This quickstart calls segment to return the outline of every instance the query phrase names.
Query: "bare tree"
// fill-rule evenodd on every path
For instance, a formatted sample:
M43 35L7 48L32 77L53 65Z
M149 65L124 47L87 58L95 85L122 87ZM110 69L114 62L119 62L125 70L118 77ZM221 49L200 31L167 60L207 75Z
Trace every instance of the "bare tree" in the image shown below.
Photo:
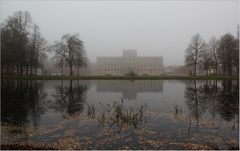
M201 34L196 34L192 36L191 41L187 49L186 48L185 63L188 65L192 65L193 63L194 67L194 76L196 76L197 68L197 66L199 59L198 60L199 55L199 51L201 51L204 47L205 45L203 40L200 35Z
M14 42L12 36L12 31L7 28L3 23L1 26L1 73L5 73L6 75L13 74L13 71L15 59L13 55L14 53L14 48L13 50ZM9 70L12 69L12 71Z
M212 66L215 71L216 76L218 73L218 62L217 51L219 48L219 42L214 36L213 39L212 37L208 43L208 48L210 52L210 54L212 57Z
M30 53L29 57L30 63L30 73L32 76L33 72L33 68L34 70L34 74L37 75L37 69L41 66L41 62L46 56L44 51L46 51L48 46L45 44L47 44L46 40L42 37L38 26L35 23L33 27L33 32L30 39Z
M87 65L87 63L86 56L84 48L79 49L76 53L75 60L75 64L77 68L77 74L79 77L80 67L84 66L82 67L86 67Z
M61 42L60 41L56 41L54 47L53 45L53 49L55 53L55 54L53 58L54 60L55 58L57 62L56 65L60 67L61 67L61 76L63 76L63 71L65 63L65 59L64 48Z
M213 64L213 56L211 52L208 48L207 45L200 51L199 52L199 63L200 67L204 69L207 77L208 75L208 71L212 70L211 69L211 65Z
M238 23L237 28L237 33L235 41L236 45L235 46L234 54L233 63L236 69L236 74L239 75L239 30L240 26Z
M227 70L227 75L231 76L232 74L232 70L234 58L235 53L234 52L236 49L236 42L234 36L228 33L224 35L223 35L220 40L220 46L218 50L218 56L222 67L223 75L226 75L226 68Z
M76 57L78 58L78 67L82 66L84 65L83 61L84 61L83 48L83 43L80 39L78 35L79 34L65 34L67 35L63 35L60 41L55 44L56 48L56 55L60 56L60 58L64 59L68 65L69 67L70 73L69 71L70 76L73 76L73 66L75 65Z
M36 69L41 66L41 61L47 56L43 53L45 49L46 40L41 36L39 28L35 25L32 24L32 18L29 12L18 11L11 16L7 18L6 22L1 25L1 53L2 51L1 59L3 64L3 68L6 68L7 75L9 75L10 68L12 75L16 73L21 76L25 73L27 75L34 68L36 73Z
M13 16L9 17L6 24L7 28L9 28L10 29L12 33L12 37L14 41L14 45L13 43L14 48L13 48L15 60L18 72L18 75L23 75L24 71L24 66L26 66L26 59L25 59L27 54L28 40L29 40L28 38L30 31L32 20L31 14L29 12L17 11L19 12L15 12Z

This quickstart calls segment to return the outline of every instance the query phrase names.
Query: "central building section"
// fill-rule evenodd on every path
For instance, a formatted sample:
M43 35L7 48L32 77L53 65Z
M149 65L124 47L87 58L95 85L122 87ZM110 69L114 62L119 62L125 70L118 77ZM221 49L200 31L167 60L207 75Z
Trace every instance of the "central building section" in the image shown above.
M137 56L137 51L135 50L129 49L127 50L123 50L122 56L116 57L97 57L97 74L100 75L125 75L131 72L133 72L137 74L138 75L158 75L163 73L163 58L161 57L151 57L141 56Z

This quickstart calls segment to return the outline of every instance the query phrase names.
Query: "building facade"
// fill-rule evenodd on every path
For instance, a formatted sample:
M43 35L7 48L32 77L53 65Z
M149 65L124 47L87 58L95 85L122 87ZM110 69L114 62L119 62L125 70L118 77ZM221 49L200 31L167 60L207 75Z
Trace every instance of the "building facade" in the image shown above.
M158 75L163 73L163 57L143 57L137 56L137 51L135 50L123 50L123 52L122 56L118 57L97 57L97 74L100 75L125 75L132 71L133 72L139 75Z

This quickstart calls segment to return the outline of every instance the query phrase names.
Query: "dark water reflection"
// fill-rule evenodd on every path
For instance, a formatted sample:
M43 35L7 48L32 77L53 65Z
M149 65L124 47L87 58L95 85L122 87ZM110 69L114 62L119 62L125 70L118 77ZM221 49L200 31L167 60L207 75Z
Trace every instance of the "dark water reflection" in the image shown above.
M188 107L189 111L189 129L192 127L191 118L194 118L196 121L196 127L200 126L199 125L199 121L203 115L207 112L210 114L210 118L213 122L218 114L220 116L220 120L231 121L232 121L232 129L236 128L236 124L238 127L239 111L239 85L238 81L226 80L224 80L219 82L215 81L205 81L201 84L200 84L195 81L186 85L185 96L185 102Z
M72 81L69 81L69 85L65 86L63 85L63 81L61 81L61 85L56 86L56 94L53 94L53 96L56 101L52 107L57 110L55 111L61 112L64 118L66 114L67 115L72 115L77 114L83 112L84 108L84 104L86 101L86 94L87 86L85 85L80 85L78 80L76 86L75 84L74 86Z
M222 80L218 81L214 80L201 81L141 80L132 81L122 80L104 80L94 81L88 80L84 81L68 80L62 81L12 80L1 80L1 108L2 144L21 143L45 143L56 145L60 148L67 149L71 148L78 149L129 149L158 149L234 149L238 148L239 112L239 81L235 80ZM98 120L87 116L89 106L93 106L96 113L96 117L104 112L104 105L111 104L115 101L119 101L122 98L126 107L136 108L143 103L147 104L150 117L147 123L140 124L137 128L131 127L125 127L121 133L117 132L106 127L99 127Z
M216 114L220 114L221 117L225 120L230 121L234 119L238 116L239 112L238 114L239 109L238 108L239 104L238 95L239 97L238 83L233 84L233 81L229 80L223 80L225 81L221 81L222 88L217 82L218 81L207 81L205 82L201 85L197 85L196 81L192 82L194 83L186 86L185 95L186 100L185 102L194 118L199 119L206 111L208 109L213 119L214 119Z
M42 82L34 81L23 81L21 80L17 81L9 80L5 80L7 81L2 81L1 86L1 119L2 123L7 123L13 125L21 126L25 126L27 124L32 124L36 127L39 123L38 122L41 116L46 110L46 104L45 100L47 96L46 92L43 91L43 84Z

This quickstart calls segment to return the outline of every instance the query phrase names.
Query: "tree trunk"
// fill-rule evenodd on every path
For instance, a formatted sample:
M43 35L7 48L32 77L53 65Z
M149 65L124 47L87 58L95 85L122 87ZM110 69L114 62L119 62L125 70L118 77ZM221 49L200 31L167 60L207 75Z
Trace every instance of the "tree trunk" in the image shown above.
M218 73L218 66L216 62L215 71L217 73L215 73L217 77Z
M30 76L34 75L33 74L33 69L31 64L30 71Z
M77 73L78 72L77 74L79 77L79 64L77 68L78 68L77 71L78 69Z
M70 62L69 68L70 66L70 76L73 76L72 64Z
M223 71L223 76L225 76L225 57L224 56L225 54L223 52L222 57L222 71L223 69L222 73Z
M9 73L9 64L7 64L7 73L6 73L8 77Z
M223 64L223 76L225 76L225 61Z
M26 74L28 77L29 68L27 65L26 70Z
M231 76L232 74L232 67L231 60L229 60L228 69L228 75Z
M239 64L237 64L237 75L239 75Z
M35 74L34 74L36 77L37 73L37 68L34 68L35 72L34 70Z
M61 76L63 76L63 66L64 66L63 62L63 58L61 58Z
M215 74L217 77L218 73L218 62L217 58L216 51L214 51L214 56L215 62L214 67L215 65Z
M63 64L61 67L61 76L63 76Z
M14 65L11 65L11 73L13 76L14 72Z
M194 76L196 76L196 70L197 62L194 62Z
M24 75L23 74L23 67L24 66L20 65L20 76Z
M17 75L20 75L20 72L19 65L15 65L17 66Z

